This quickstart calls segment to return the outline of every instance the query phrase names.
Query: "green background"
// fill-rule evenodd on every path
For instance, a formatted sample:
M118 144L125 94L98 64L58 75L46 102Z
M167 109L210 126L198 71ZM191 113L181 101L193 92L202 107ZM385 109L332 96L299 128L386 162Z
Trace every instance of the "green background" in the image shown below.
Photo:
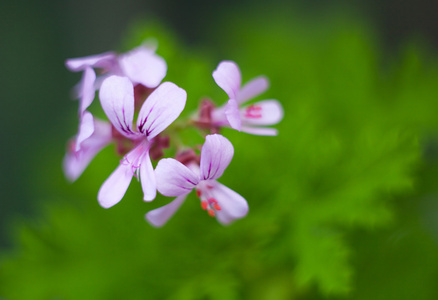
M433 47L434 35L420 25L394 31L396 19L382 27L378 13L366 14L377 5L360 2L346 9L343 2L287 5L278 1L268 8L254 2L212 4L204 11L194 2L178 11L178 3L126 3L118 9L117 2L109 2L105 8L112 18L96 17L102 13L99 2L51 5L48 10L33 2L5 4L6 26L2 26L4 61L2 184L1 209L2 247L0 255L0 297L11 299L437 299L438 259L437 183L438 167L437 113L438 109L438 59ZM100 153L76 183L68 184L60 169L66 142L75 132L77 125L77 103L69 100L71 88L79 79L79 75L68 72L63 65L64 58L93 54L109 50L128 51L152 35L159 41L158 53L166 59L169 69L166 78L184 88L188 94L185 117L195 110L201 98L207 96L222 104L227 100L225 94L213 81L211 73L222 59L232 59L240 65L244 82L263 73L270 79L271 88L257 99L278 99L284 107L285 117L277 127L280 133L278 137L257 137L227 129L222 132L234 145L236 155L220 181L246 198L250 207L249 216L224 228L201 210L198 200L193 194L165 227L156 230L144 221L144 213L171 200L161 196L151 203L143 203L140 184L134 179L123 201L107 211L97 204L96 197L99 187L119 162L112 145ZM190 146L203 142L190 130L182 139ZM416 9L403 24L413 24ZM130 14L138 7L145 15ZM80 15L66 13L69 7ZM382 7L392 7L389 0Z

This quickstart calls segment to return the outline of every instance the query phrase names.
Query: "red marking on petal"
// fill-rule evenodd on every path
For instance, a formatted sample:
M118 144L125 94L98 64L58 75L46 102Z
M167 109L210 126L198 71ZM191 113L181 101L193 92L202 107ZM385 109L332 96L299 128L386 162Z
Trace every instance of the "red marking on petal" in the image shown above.
M200 198L202 194L201 190L197 189L196 192L197 197Z
M261 118L262 116L261 112L262 108L261 106L251 105L245 109L245 117L250 118Z
M208 214L212 217L216 216L215 215L215 211L213 209L209 209L208 212Z
M221 206L220 208L219 204L215 203L213 206L213 207L216 211L220 211L221 210Z
M203 210L207 210L208 206L208 205L207 201L201 201L201 206Z

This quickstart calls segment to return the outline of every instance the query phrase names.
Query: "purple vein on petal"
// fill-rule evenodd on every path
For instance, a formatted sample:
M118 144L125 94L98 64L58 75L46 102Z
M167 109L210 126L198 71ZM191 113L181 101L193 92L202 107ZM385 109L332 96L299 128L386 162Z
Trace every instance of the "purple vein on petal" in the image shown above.
M143 128L147 121L149 116L153 110L155 106L155 103L150 109L148 113L146 114L145 118L141 120L141 125L140 123L139 129L143 134L144 132ZM148 130L146 130L146 135L149 135L150 131L150 129L151 125L156 121L154 119L152 122L149 126Z
M190 187L186 187L174 184L176 185L174 186L176 186L183 189L190 191L194 188Z
M158 118L160 116L157 116L151 123L146 131L146 135L149 135L151 131L152 132L155 128L155 127L151 129L152 126ZM148 116L151 114L155 107L155 105L153 105L150 110L148 114Z
M132 130L132 128L131 130L129 123L128 125L126 121L125 108L122 108L123 117L123 121L127 129L131 134Z
M211 167L212 167L211 161L210 160L209 166L207 178L210 178ZM205 177L204 179L206 179Z
M219 169L220 163L221 165L222 155L220 155L219 158L218 165L213 176L210 177L209 175L209 178L215 178L216 175Z
M125 128L120 120L119 116L117 114L116 116L117 120L120 126L120 129L127 134L131 133L130 132L130 131Z
M186 181L194 185L195 186L197 185L189 179L187 178L186 178Z

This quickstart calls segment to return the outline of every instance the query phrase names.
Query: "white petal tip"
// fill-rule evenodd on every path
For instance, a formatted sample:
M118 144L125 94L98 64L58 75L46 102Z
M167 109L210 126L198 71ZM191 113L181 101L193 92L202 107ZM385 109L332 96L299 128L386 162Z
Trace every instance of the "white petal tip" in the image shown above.
M74 176L69 174L65 174L65 177L69 183L73 183L77 180L79 176Z
M155 199L155 195L154 197L146 197L146 196L142 199L146 202L151 202Z
M98 202L101 207L106 209L110 208L118 203L122 199L112 199L106 195L105 197L103 194L102 196L100 192L98 194Z
M115 205L113 204L106 203L102 201L98 201L100 206L103 208L107 209L113 206Z
M159 228L165 225L166 222L163 223L162 221L156 218L154 218L154 214L149 212L150 213L145 214L145 220L152 226L156 228Z

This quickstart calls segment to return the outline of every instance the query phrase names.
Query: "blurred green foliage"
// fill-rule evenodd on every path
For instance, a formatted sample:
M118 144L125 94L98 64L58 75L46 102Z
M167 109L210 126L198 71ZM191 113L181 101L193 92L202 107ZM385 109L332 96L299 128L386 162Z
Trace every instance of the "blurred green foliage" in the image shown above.
M437 299L438 291L434 285L438 275L438 224L434 220L438 212L436 179L438 172L436 137L438 104L438 67L436 57L428 56L421 47L407 46L397 58L385 59L371 30L356 20L338 15L321 18L291 18L280 13L270 16L264 13L243 19L231 13L215 33L208 50L189 48L158 24L135 24L123 44L123 51L133 47L152 35L159 41L158 53L166 59L169 69L166 79L186 89L189 95L184 117L194 110L202 97L208 96L221 104L226 100L225 94L213 81L211 74L220 59L233 59L241 66L244 82L263 73L269 77L272 86L261 98L276 98L284 104L285 118L277 127L280 133L278 137L257 137L230 130L222 131L235 146L235 157L220 181L245 197L251 206L249 216L224 228L201 210L197 199L192 195L164 228L151 228L144 220L144 213L171 200L160 196L152 203L141 202L141 187L134 179L122 202L107 211L99 207L96 198L99 186L119 163L111 146L99 155L75 184L66 183L59 170L61 153L35 152L35 165L29 168L35 179L33 188L41 204L41 217L36 220L18 220L15 227L16 250L1 254L0 295L10 299L330 299ZM181 139L190 146L203 141L191 132ZM49 175L39 176L43 167ZM259 22L266 17L271 22Z

